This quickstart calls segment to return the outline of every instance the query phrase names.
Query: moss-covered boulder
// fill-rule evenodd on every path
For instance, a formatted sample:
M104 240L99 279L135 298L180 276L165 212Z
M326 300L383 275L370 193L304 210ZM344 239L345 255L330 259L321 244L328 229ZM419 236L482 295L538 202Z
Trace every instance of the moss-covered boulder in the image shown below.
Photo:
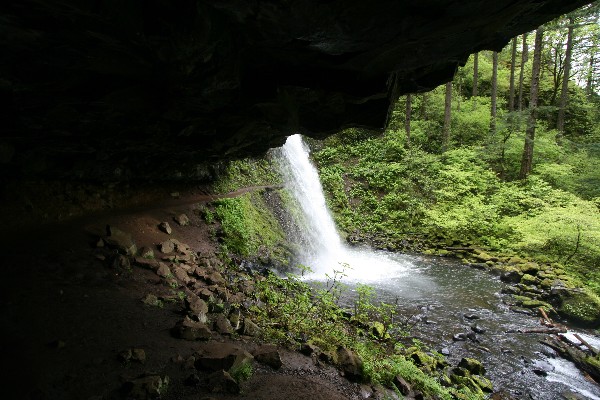
M560 297L560 303L557 309L559 315L577 324L588 327L596 327L600 326L600 299L596 296L584 290L561 290L559 295Z
M481 362L475 359L471 358L462 358L459 364L458 365L459 368L463 368L472 374L478 375L482 375L485 374L485 369Z
M537 284L538 280L533 275L526 273L521 277L521 278L520 282L525 285L533 285Z

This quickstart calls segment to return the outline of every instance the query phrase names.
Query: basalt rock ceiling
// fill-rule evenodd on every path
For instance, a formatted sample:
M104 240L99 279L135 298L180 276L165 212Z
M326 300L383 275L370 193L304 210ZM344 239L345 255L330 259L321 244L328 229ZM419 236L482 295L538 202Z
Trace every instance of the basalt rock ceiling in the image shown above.
M298 132L320 138L348 126L384 128L391 104L401 93L425 91L449 80L458 65L463 64L471 53L485 49L499 50L513 37L588 2L580 0L370 0L214 0L22 0L0 5L0 130L0 176L23 178L87 179L118 180L136 178L203 178L208 165L217 160L261 154L270 147L281 145L287 135Z

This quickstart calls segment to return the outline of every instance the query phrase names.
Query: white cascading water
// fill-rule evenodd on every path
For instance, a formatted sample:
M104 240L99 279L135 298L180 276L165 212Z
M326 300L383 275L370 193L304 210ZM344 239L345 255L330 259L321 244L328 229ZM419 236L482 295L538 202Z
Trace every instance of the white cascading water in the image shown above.
M301 263L311 268L314 273L312 277L317 278L326 274L330 274L335 269L340 270L340 264L348 264L349 268L344 270L347 277L352 280L369 281L376 280L389 273L393 272L395 276L400 276L408 272L411 266L410 262L389 259L385 254L351 248L343 244L337 231L332 217L327 207L323 191L317 170L310 160L308 147L304 142L301 135L297 134L289 137L281 150L279 160L282 173L287 187L301 207L303 214L303 222L301 242L302 246Z

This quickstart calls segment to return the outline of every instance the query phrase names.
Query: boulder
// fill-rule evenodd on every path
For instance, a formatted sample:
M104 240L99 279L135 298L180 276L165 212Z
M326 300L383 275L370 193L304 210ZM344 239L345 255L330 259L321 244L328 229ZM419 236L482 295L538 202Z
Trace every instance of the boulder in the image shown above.
M104 239L104 242L110 247L115 248L121 253L129 256L133 256L137 253L137 248L132 238L131 234L125 232L116 227L108 225L107 228L107 235Z
M545 361L541 360L535 360L531 368L534 373L541 376L545 376L547 375L554 370L554 367L549 363Z
M478 325L473 325L472 327L471 325L471 330L476 333L478 334L482 334L486 333L487 330L484 328Z
M174 216L174 221L178 223L181 226L185 226L189 225L190 221L187 215L183 213L179 215L175 217Z
M200 346L195 357L196 357L194 365L196 369L201 370L216 371L223 370L227 371L233 368L238 368L244 364L252 361L253 357L252 355L234 344L210 341Z
M218 370L208 376L207 380L208 386L211 392L222 393L231 393L236 394L240 392L240 389L239 385L231 375L227 372L223 370Z
M283 364L280 354L276 346L272 345L263 345L253 352L253 355L256 360L261 363L269 366L275 369L279 369Z
M132 398L137 400L158 399L166 393L169 383L169 376L162 376L151 374L146 374L124 383L122 389L128 398Z
M168 222L161 222L158 226L158 227L161 231L170 235L172 233L172 229L169 224Z
M174 241L170 239L163 242L159 245L159 250L164 254L168 254L172 253L175 249L175 243L173 242Z
M171 275L171 271L169 267L165 264L161 262L159 262L158 266L159 264L157 271L156 269L156 274L161 277L165 278Z
M186 298L185 303L186 303L186 307L191 315L196 318L201 322L205 323L207 319L206 315L208 312L208 306L204 300L193 294L189 294Z
M208 340L212 337L212 333L208 327L204 323L200 322L196 322L186 317L185 319L177 323L171 330L171 334L175 337L191 341L196 340Z
M565 289L560 291L554 290L553 292L558 294L559 298L559 305L557 309L558 314L572 322L587 327L596 327L600 326L600 302L598 298L580 289Z
M475 359L471 358L462 358L458 365L459 368L463 368L468 371L472 374L477 375L484 375L485 373L485 369L481 362Z
M356 381L362 379L362 369L363 363L359 356L351 350L347 348L343 347L339 347L335 354L335 362L344 374L349 380Z
M404 379L404 378L399 375L398 375L396 376L395 376L392 382L393 384L403 396L407 396L411 391L411 386Z
M231 335L234 331L232 326L228 318L223 314L217 314L215 318L214 324L214 328L216 332L217 332L224 335Z

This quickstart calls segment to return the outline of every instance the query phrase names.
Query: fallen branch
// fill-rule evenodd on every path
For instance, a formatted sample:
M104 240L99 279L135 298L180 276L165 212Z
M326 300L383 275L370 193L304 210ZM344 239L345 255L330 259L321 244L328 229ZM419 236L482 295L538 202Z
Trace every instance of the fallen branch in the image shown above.
M598 351L585 340L579 335L579 334L575 333L572 335L576 338L584 345L589 349L592 354L592 355L596 356L598 353Z
M563 327L554 327L550 328L538 328L528 329L520 330L522 329L506 331L506 333L517 333L530 334L534 333L551 334L566 333L567 329Z

